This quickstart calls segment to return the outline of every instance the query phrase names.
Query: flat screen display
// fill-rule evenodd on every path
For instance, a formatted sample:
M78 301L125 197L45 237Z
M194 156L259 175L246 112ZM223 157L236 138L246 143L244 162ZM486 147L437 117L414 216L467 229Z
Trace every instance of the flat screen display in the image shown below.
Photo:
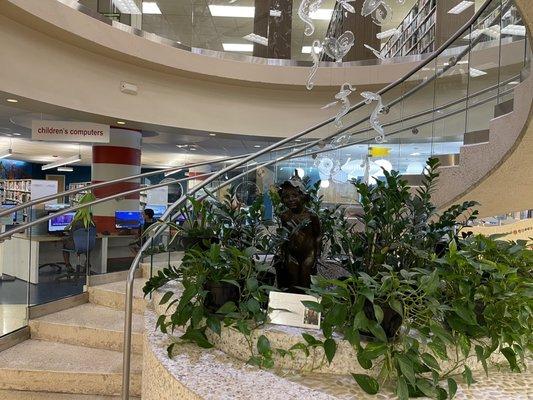
M115 227L118 229L136 229L140 227L143 220L141 211L115 211Z
M58 216L54 217L49 220L48 221L48 231L51 232L63 232L71 223L74 217L75 213L76 212L71 212L73 213L68 213Z
M154 212L154 219L159 219L163 215L167 208L167 206L165 205L148 205L150 204L146 205L145 209L152 209Z

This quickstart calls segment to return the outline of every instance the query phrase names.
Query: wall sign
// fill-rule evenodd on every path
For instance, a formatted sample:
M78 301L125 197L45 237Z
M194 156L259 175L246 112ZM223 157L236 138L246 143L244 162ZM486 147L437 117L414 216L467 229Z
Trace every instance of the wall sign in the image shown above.
M47 141L78 142L103 143L109 143L110 139L110 127L106 125L84 122L57 121L32 120L32 140Z

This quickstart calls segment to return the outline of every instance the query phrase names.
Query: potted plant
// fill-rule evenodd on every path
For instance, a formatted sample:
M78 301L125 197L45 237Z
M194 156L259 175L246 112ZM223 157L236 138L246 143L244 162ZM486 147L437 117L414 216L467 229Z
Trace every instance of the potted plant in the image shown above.
M143 289L145 296L172 281L180 281L183 286L183 294L170 304L177 303L176 310L167 322L164 317L158 321L158 326L164 332L177 326L186 327L186 332L180 339L192 341L204 347L211 347L204 332L207 328L216 333L220 333L222 320L228 327L240 321L238 329L249 334L248 321L266 322L266 312L259 306L267 297L267 291L273 288L259 284L258 275L264 271L264 266L256 265L253 259L256 249L252 248L241 250L235 247L223 247L219 244L213 244L207 252L196 248L187 250L180 266L166 268L148 280ZM174 293L170 291L164 295L161 304L168 302Z
M306 304L323 314L322 328L325 338L324 347L329 360L333 358L336 348L334 344L325 345L335 332L341 333L356 349L359 363L370 374L355 374L354 379L367 393L376 394L382 382L393 381L400 400L423 395L437 399L453 398L457 389L455 374L460 373L467 384L473 383L473 374L466 361L474 356L486 371L490 355L498 349L507 359L511 368L517 371L522 368L525 350L532 346L533 315L531 311L532 265L532 252L526 248L526 243L498 243L494 239L481 237L459 240L457 235L462 227L477 216L471 209L475 201L453 206L439 215L431 201L431 192L437 177L437 161L429 159L422 186L413 194L396 172L384 172L385 180L372 186L356 182L363 208L362 231L347 230L340 232L342 245L350 259L349 269L353 274L342 281L315 277L310 294L321 297L321 303ZM362 335L372 335L372 342L362 342ZM447 244L436 254L442 241Z

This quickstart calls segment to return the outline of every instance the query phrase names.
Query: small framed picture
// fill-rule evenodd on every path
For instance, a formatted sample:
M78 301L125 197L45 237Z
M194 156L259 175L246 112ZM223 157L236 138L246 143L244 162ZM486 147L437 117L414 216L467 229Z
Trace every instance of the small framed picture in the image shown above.
M320 302L320 300L313 296L307 295L279 292L270 292L269 296L268 315L270 323L274 324L316 329L320 329L320 322L321 314L314 310L305 307L301 301L307 301Z

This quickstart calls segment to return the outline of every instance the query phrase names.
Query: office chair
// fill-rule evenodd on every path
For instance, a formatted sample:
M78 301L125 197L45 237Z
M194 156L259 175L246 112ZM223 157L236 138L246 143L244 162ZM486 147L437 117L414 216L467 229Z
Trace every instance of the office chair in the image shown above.
M78 229L73 232L74 249L63 249L63 251L77 255L77 263L73 271L68 271L64 274L56 278L57 281L64 279L69 279L73 277L77 278L85 274L87 270L90 274L90 252L94 249L96 242L96 228L94 225L87 228ZM85 254L85 261L83 266L81 263L81 256Z

